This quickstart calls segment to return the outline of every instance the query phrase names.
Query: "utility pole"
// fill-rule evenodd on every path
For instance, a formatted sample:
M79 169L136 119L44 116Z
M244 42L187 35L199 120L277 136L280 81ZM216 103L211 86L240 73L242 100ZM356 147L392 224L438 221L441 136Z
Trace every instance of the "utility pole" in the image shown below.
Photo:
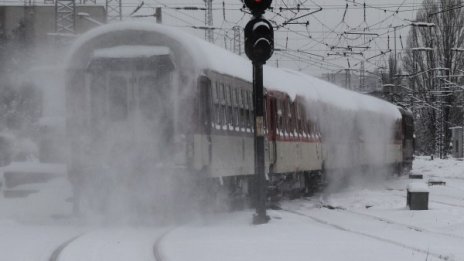
M345 88L346 88L350 90L351 90L351 73L349 68L345 69Z
M160 7L156 7L155 12L156 21L158 24L162 24L162 8Z
M410 78L412 92L411 94L410 101L411 111L414 118L415 114L414 100L416 93L416 78L417 68L417 64L416 60L417 60L416 56L417 56L416 52L412 51L413 55L413 73L411 77ZM413 32L412 30L413 36L413 44L416 45L418 44L417 33L416 27L414 25L413 27Z
M212 1L214 0L204 0L206 6L205 15L205 28L206 26L205 35L205 40L210 41L208 42L214 43L213 23L213 18Z
M396 38L397 38L396 34L397 28L395 25L394 30L394 75L398 74L397 73L397 43Z
M272 55L274 50L274 31L271 23L262 17L266 9L270 7L272 0L244 0L244 4L248 7L253 15L253 18L248 23L245 28L245 51L248 57L252 61L253 67L253 77L254 121L254 137L255 159L255 199L256 213L253 217L253 224L263 224L269 222L269 217L266 213L267 186L265 168L265 137L264 114L263 66Z
M241 55L241 27L239 26L235 26L231 29L233 29L233 52L239 55Z
M445 155L445 121L444 116L445 104L444 100L449 93L446 88L443 87L442 82L445 74L448 68L433 68L433 74L434 90L431 92L434 97L434 105L436 109L435 112L435 153L440 159L444 159Z
M365 65L364 61L361 61L360 66L360 90L358 91L366 91L365 76Z

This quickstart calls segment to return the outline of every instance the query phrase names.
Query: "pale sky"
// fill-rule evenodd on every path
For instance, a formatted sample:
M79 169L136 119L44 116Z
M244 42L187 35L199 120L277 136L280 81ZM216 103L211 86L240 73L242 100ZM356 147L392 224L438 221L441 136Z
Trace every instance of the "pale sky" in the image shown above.
M365 65L366 70L373 71L377 68L386 66L386 62L389 50L394 50L394 31L393 27L398 26L396 42L399 57L406 42L409 28L407 24L415 18L415 11L421 6L422 0L273 0L274 11L267 11L265 17L279 25L275 32L275 45L279 49L267 63L275 66L292 68L317 76L326 72L335 72L348 68L359 70L362 60L366 60ZM175 7L206 7L203 0L122 0L125 19L143 1L143 6L135 15L148 15L154 13L154 8L160 5L163 9L163 24L179 27L204 39L205 33L203 29L193 29L192 26L205 26L205 10L176 10ZM214 36L216 44L231 50L233 46L233 27L238 25L243 28L251 16L241 10L242 5L241 0L213 0L213 16ZM0 0L0 4L9 4L15 2L23 5L23 0ZM151 21L156 21L152 16L148 18L133 18ZM347 46L357 46L363 48L353 48L352 51L347 50ZM299 3L301 8L298 13L295 9ZM105 0L97 0L99 4L104 4ZM33 0L38 4L44 0ZM282 26L286 21L291 23ZM243 47L243 31L241 42ZM364 10L367 14L364 20Z
M371 71L378 67L386 66L386 55L381 55L381 52L388 52L388 49L394 50L394 26L406 25L415 18L415 12L421 5L421 0L354 0L345 1L341 0L273 0L274 11L268 11L265 17L281 25L285 22L296 23L286 25L277 29L275 34L277 51L268 63L275 66L284 67L300 70L313 75L319 75L325 72L335 72L345 68L360 69L360 61L366 59L365 68ZM144 0L144 6L136 14L145 14L152 13L152 7L163 6L163 24L181 27L198 36L204 38L204 31L199 29L192 29L191 26L204 26L205 12L201 11L174 10L173 7L184 7L188 6L205 7L204 0ZM214 27L218 28L215 32L215 44L232 49L233 39L232 27L237 25L243 28L251 16L240 11L242 4L240 0L213 0ZM409 27L398 27L397 34L397 51L399 55L405 46ZM125 13L129 14L139 2L133 0L133 4L125 3ZM353 48L351 52L345 48L349 46L360 46L364 48ZM301 8L299 12L287 9L296 8L299 3ZM364 1L366 5L366 18L364 21ZM289 20L300 17L299 19Z

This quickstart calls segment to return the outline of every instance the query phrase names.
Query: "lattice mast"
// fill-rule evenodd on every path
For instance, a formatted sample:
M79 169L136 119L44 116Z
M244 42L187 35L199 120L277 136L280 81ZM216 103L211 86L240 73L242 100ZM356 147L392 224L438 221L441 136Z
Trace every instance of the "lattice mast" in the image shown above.
M434 68L434 89L433 94L435 97L434 107L436 108L435 111L435 153L439 158L443 159L445 155L444 154L444 129L445 125L444 118L444 101L443 97L444 95L442 83L441 79L444 73L443 68Z
M213 23L212 1L214 0L204 0L206 8L205 15L205 28L206 26L205 33L205 40L206 40L212 43L214 42Z
M76 9L75 0L55 0L55 31L58 37L63 37L75 34Z
M359 91L366 91L366 82L365 67L365 63L363 59L360 64L360 79L359 77L360 82L359 87L360 87Z
M106 4L107 20L108 23L116 21L121 21L122 19L122 0L106 0Z
M240 26L235 26L231 29L233 29L233 52L239 55L241 55L241 34L242 30Z

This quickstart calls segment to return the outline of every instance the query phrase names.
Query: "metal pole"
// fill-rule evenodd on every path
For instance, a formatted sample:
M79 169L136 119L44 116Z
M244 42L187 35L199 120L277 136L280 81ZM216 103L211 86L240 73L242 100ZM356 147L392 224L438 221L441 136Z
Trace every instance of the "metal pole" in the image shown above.
M162 9L161 7L157 7L155 10L156 21L158 24L162 24Z
M205 17L205 28L206 26L205 35L205 40L210 41L208 42L214 43L214 36L212 27L213 25L213 18L212 1L214 0L204 0L206 6Z
M263 224L268 222L269 218L266 213L266 187L264 145L265 138L264 123L264 110L263 97L264 93L263 88L263 65L255 62L253 64L253 86L254 112L254 123L255 129L254 133L255 165L255 170L256 178L255 182L256 192L256 213L253 219L253 224Z
M397 62L397 52L396 37L397 37L396 35L396 31L397 27L395 25L394 30L394 73L396 76L397 72L396 68Z

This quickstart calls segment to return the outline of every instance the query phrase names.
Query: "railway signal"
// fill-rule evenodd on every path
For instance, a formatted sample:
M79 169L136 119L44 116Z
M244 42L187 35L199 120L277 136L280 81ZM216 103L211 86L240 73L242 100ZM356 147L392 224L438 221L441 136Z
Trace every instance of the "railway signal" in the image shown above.
M263 64L272 56L274 49L274 35L273 28L270 22L264 19L260 18L255 18L248 23L245 28L245 51L249 59L257 63Z
M253 64L253 83L254 115L255 173L256 177L255 188L255 199L256 213L253 218L253 224L263 224L268 222L269 218L266 213L266 186L264 146L265 139L264 122L264 117L263 64L272 56L274 49L274 37L273 28L269 21L261 18L265 11L271 6L272 0L242 0L245 5L251 12L254 16L245 27L245 50L247 55Z

